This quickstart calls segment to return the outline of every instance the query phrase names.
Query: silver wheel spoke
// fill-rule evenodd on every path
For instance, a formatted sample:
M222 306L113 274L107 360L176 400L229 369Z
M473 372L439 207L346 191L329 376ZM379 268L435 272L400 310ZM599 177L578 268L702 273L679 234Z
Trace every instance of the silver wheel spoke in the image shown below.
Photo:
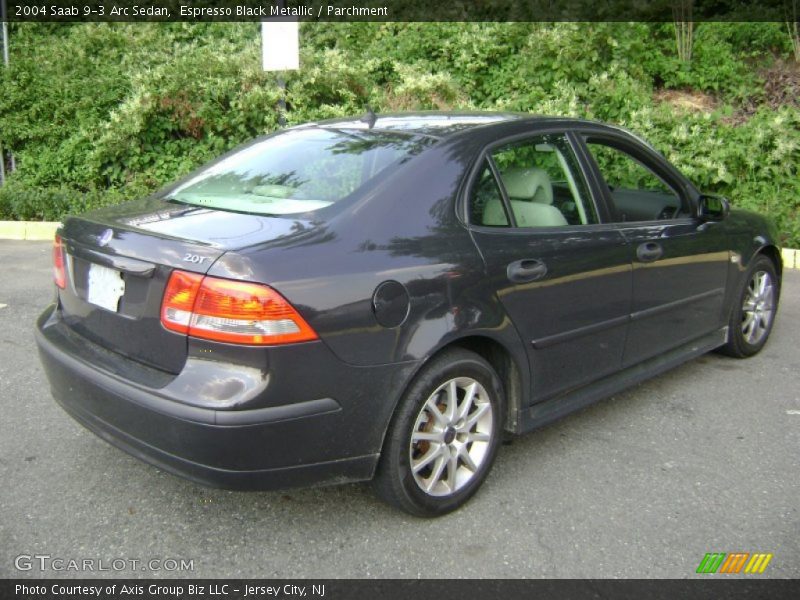
M745 317L742 323L742 329L743 333L748 334L750 329L754 323L755 319L754 312L750 311L745 313Z
M451 493L456 491L457 487L458 456L458 453L451 451L451 453L448 462L448 484Z
M478 466L475 463L470 455L468 450L465 448L463 448L460 456L465 465L468 469L474 473L478 470Z
M470 415L465 424L463 430L470 431L484 414L491 409L490 404L486 403L478 406L477 410L471 415Z
M458 411L457 418L459 420L467 416L472 408L478 385L477 382L473 382L466 390L464 399Z
M475 432L471 432L467 434L467 440L466 438L467 443L474 442L486 442L490 441L490 433Z
M760 338L766 330L767 324L766 317L762 312L757 315L756 325L754 329L757 333L757 337Z
M447 420L441 412L438 407L435 401L435 395L428 399L423 410L428 412L439 424L443 425L447 425Z
M758 296L763 298L768 282L768 278L765 273L759 273L757 276L757 284Z
M413 463L412 468L413 473L417 473L423 469L427 466L434 460L440 456L442 451L443 445L438 445L435 447L430 449L429 452L419 459L418 462Z
M417 431L412 434L412 442L427 441L441 443L442 441L442 432L437 432Z
M774 289L772 285L771 285L766 288L762 299L766 308L772 309L772 307L774 296Z
M447 463L447 459L444 455L440 455L437 460L431 475L427 483L425 491L430 493L433 488L439 481L445 469Z
M452 380L447 387L446 409L444 415L448 422L452 422L454 419L457 411L458 401L458 393L457 395L458 388L456 380Z

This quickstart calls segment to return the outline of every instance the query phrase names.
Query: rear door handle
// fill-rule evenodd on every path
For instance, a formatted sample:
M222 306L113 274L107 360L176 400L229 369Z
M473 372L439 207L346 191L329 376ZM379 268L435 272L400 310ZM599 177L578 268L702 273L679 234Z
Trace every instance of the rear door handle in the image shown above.
M509 264L507 268L507 276L509 280L515 283L523 283L538 280L544 277L547 273L547 268L544 262L537 259L523 259Z
M663 254L663 248L658 242L647 242L638 246L636 253L637 257L640 262L652 262L659 259Z

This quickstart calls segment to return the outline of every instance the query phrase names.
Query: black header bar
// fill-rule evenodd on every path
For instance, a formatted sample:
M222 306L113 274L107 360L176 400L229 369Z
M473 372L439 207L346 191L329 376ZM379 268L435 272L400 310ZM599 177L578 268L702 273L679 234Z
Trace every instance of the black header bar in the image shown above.
M557 21L620 21L671 22L681 15L680 20L704 21L790 21L796 18L798 0L464 0L436 1L426 0L264 0L133 0L4 0L8 10L5 19L11 22L37 21L42 22L152 21L157 22L177 21L190 22L213 21L259 21L272 18L282 18L313 22L391 21L528 22Z

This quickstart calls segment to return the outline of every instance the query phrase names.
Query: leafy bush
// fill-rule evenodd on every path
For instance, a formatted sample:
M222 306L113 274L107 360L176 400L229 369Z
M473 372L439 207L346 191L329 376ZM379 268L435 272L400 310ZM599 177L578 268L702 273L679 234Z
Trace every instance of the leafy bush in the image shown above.
M728 195L735 204L775 216L787 244L800 247L800 176L800 109L767 99L758 69L790 60L791 44L780 23L700 23L696 29L692 62L678 61L672 23L301 23L301 70L285 74L288 124L363 113L368 104L378 112L440 108L502 110L578 116L619 123L647 138L703 189ZM259 27L256 23L70 24L12 24L11 68L0 72L0 133L4 146L14 151L19 167L0 191L0 218L48 219L145 194L241 142L278 128L278 76L261 71ZM664 92L706 94L709 101L700 109L685 109L664 100Z
M681 114L679 119L671 107L647 107L635 112L623 124L646 137L703 191L726 195L734 206L757 211L773 217L782 233L784 243L794 246L800 245L800 121L800 111L787 107L775 112L763 108L744 124L735 124L727 121L725 116L708 114Z
M75 214L136 198L146 194L145 188L137 187L130 187L122 189L92 189L88 191L81 191L66 187L31 187L12 179L0 188L0 219L57 221L67 214Z

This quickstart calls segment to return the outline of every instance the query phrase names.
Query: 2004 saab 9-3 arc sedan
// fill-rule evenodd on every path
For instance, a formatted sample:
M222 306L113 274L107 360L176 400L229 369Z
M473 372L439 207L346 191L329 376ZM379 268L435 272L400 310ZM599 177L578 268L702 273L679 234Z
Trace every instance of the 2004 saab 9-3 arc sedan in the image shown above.
M462 505L486 478L504 431L522 433L715 348L740 358L759 352L770 334L779 297L781 266L776 230L762 216L729 209L726 199L702 194L647 143L618 128L581 120L492 113L428 113L386 116L369 114L365 118L314 123L279 131L232 152L149 198L66 219L53 246L57 299L38 320L37 342L55 398L74 418L111 443L163 469L212 486L256 489L373 479L380 496L414 515L441 515Z

